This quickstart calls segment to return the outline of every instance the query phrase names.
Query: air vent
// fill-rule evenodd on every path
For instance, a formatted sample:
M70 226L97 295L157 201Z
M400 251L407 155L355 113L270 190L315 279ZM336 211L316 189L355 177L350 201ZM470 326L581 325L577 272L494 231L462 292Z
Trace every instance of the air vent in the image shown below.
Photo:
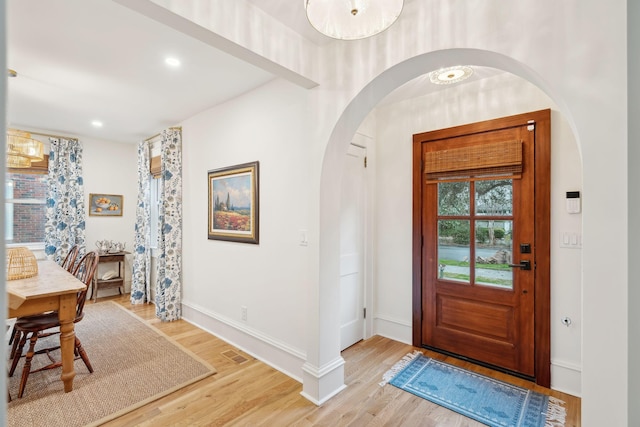
M244 363L248 361L248 359L240 354L233 350L228 350L226 351L221 353L224 357L236 363L240 364Z

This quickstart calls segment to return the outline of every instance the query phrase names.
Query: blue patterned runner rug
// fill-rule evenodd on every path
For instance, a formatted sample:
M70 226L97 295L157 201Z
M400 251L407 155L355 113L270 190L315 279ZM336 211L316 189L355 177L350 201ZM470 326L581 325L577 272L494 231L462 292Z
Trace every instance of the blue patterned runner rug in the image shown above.
M419 350L407 355L385 374L381 386L387 383L492 427L563 427L565 422L566 411L561 400L484 376L425 356Z

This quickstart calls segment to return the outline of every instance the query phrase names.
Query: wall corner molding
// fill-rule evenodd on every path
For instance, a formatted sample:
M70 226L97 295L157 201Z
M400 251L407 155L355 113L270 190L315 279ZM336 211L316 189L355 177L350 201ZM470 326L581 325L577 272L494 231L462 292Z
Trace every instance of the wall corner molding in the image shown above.
M327 401L348 387L344 383L344 369L345 361L341 356L320 367L318 367L308 362L305 363L302 368L303 374L303 387L302 396L316 405L320 406Z

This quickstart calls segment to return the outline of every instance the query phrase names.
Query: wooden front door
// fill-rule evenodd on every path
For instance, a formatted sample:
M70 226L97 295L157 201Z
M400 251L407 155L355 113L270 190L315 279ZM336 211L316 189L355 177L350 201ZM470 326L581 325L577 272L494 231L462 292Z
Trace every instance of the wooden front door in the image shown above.
M549 110L414 135L414 157L420 158L418 172L414 178L414 244L419 233L420 245L414 248L414 344L447 352L534 378L541 384L548 382L549 356L548 310L549 280Z

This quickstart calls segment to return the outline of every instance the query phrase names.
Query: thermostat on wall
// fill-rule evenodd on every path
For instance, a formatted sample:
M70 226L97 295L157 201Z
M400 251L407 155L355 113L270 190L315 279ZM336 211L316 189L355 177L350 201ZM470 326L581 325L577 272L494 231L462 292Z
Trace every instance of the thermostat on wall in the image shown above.
M576 214L581 212L581 200L579 191L570 191L566 193L566 204L567 212L571 214Z

